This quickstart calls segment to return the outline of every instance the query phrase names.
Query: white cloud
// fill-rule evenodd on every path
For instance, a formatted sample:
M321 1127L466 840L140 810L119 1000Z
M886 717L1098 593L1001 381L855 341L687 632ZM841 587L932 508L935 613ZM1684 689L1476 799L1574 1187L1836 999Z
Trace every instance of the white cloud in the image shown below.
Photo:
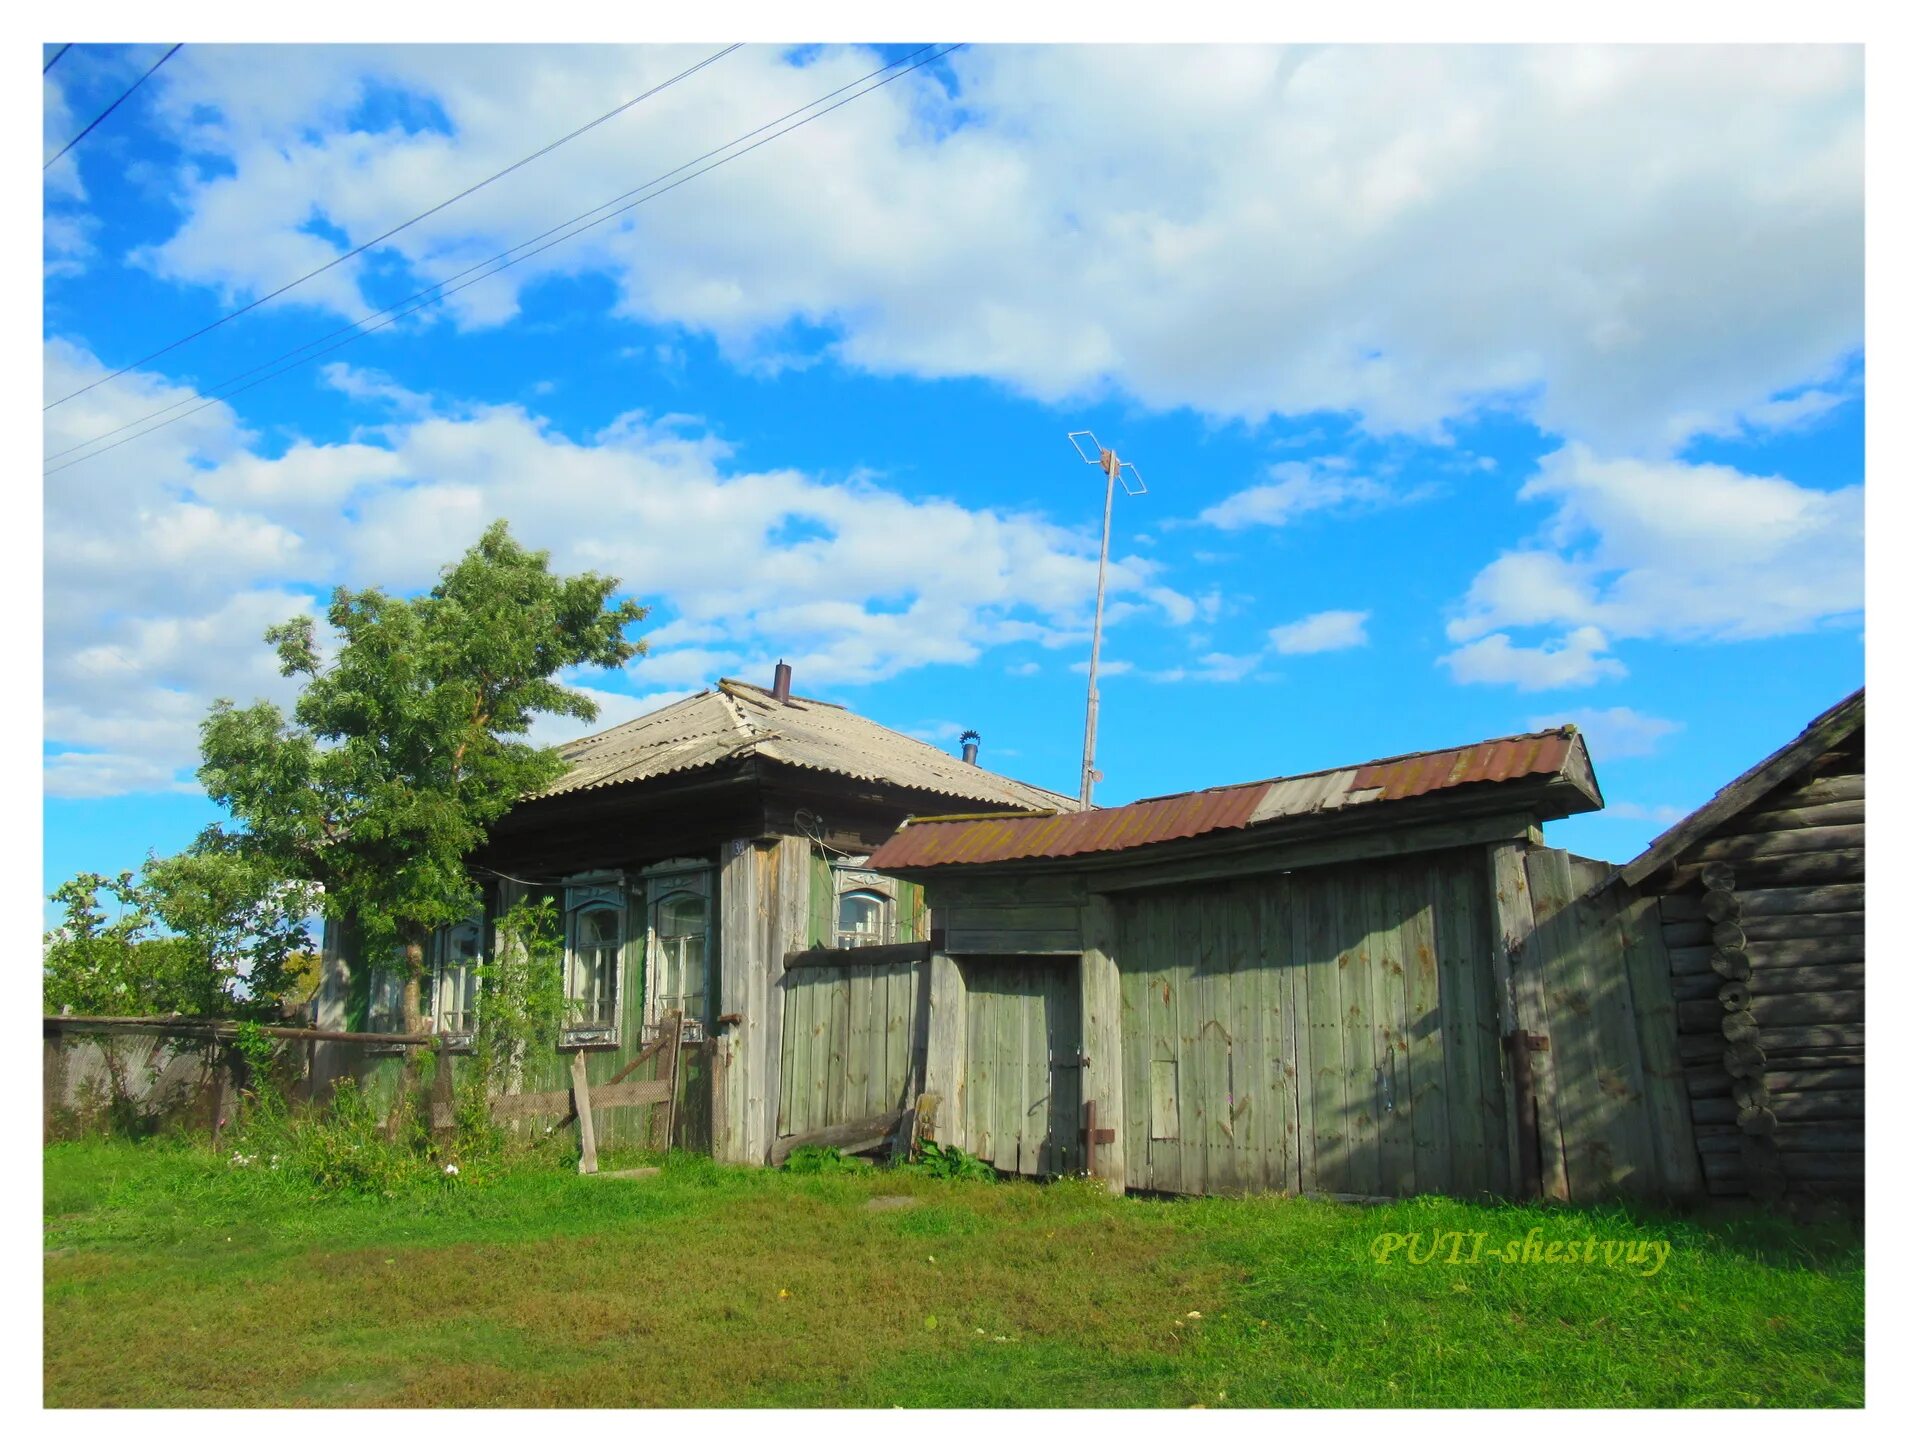
M1039 673L1041 668L1038 661L1027 660L1010 665L1006 668L1008 674L1014 676L1031 676Z
M1608 450L1659 453L1829 377L1863 340L1863 52L1856 46L1373 46L1280 48L1235 46L978 46L951 57L959 101L928 71L904 79L449 303L462 327L510 319L523 289L552 274L607 273L625 314L710 335L733 359L789 363L788 324L819 326L847 365L885 374L987 377L1049 402L1117 389L1145 406L1245 419L1351 409L1376 429L1427 432L1484 403L1519 408L1548 430ZM159 115L197 156L175 183L184 218L175 235L142 255L158 275L246 298L340 252L312 220L358 242L700 57L694 48L259 47L189 47L150 84ZM389 247L423 277L445 275L856 77L874 64L870 51L832 47L793 55L749 48L397 237ZM353 112L369 84L419 99L449 125L366 129ZM298 290L296 303L355 314L364 304L354 263Z
M1458 642L1510 627L1555 628L1594 625L1610 638L1747 639L1798 632L1853 614L1863 607L1863 488L1809 489L1777 476L1754 476L1720 465L1604 458L1577 444L1547 455L1519 497L1555 504L1543 548L1507 552L1478 574L1448 634Z
M1596 759L1607 759L1653 755L1665 737L1683 729L1683 723L1648 715L1625 705L1605 709L1581 707L1557 710L1529 718L1531 730L1540 730L1572 722L1580 728Z
M136 792L198 793L197 784L179 780L164 766L138 756L90 752L48 754L43 762L43 791L47 797L78 798L100 798Z
M1458 684L1511 685L1525 692L1591 684L1606 678L1620 678L1628 673L1622 663L1604 653L1609 644L1602 632L1592 627L1582 627L1561 638L1533 647L1518 647L1502 632L1477 639L1440 658Z
M1192 665L1143 672L1148 679L1157 682L1201 681L1219 683L1234 683L1245 679L1257 669L1264 656L1258 653L1240 654L1209 652L1198 657Z
M1628 802L1614 802L1604 808L1608 815L1621 819L1641 821L1667 826L1676 823L1689 814L1685 808L1671 806L1651 806Z
M1310 654L1357 647L1369 643L1364 623L1369 619L1370 611L1328 610L1315 613L1298 620L1271 628L1268 633L1275 649L1281 654Z
M1383 486L1349 472L1342 461L1286 461L1273 465L1268 471L1274 482L1250 486L1201 511L1199 521L1229 532L1255 526L1279 527L1304 514L1351 504L1374 504L1391 497Z
M791 470L732 472L728 446L689 420L624 416L590 437L571 438L517 407L462 403L455 412L393 417L377 429L378 442L296 443L275 458L258 454L225 406L48 479L46 510L46 738L62 755L99 754L92 766L62 759L48 790L108 791L114 783L181 781L196 764L196 728L213 696L290 698L261 637L266 626L311 608L333 581L418 590L495 518L506 517L526 544L551 550L555 568L604 570L657 612L651 652L615 677L584 682L605 713L597 729L729 673L763 680L779 656L814 690L881 680L924 664L973 662L1000 645L1072 650L1086 638L1097 574L1097 536L1033 515L905 496L860 478L826 482ZM85 427L109 428L178 396L164 380L136 372L85 396ZM1153 562L1131 555L1109 564L1109 606L1183 615L1198 604L1155 583ZM49 389L95 374L97 360L58 341L47 348ZM536 740L567 739L591 728L564 720L537 723ZM50 450L71 439L75 426L53 411ZM352 388L398 387L354 372L335 381Z

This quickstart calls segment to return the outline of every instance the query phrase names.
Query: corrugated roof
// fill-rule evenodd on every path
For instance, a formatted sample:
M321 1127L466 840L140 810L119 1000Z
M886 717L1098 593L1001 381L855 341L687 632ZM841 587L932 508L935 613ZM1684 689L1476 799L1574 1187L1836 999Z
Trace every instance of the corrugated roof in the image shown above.
M1581 759L1582 805L1601 806L1579 733L1569 726L1553 730L1497 739L1456 748L1392 757L1350 767L1142 800L1123 807L1052 815L1005 815L983 819L913 821L870 856L868 867L888 870L1059 858L1118 851L1379 802L1395 802L1457 787L1564 776L1574 753Z
M552 797L614 785L638 782L753 756L811 770L940 794L953 799L1048 811L1074 808L1074 799L992 773L930 745L828 703L796 696L784 704L762 687L725 679L712 688L606 731L559 747L571 770L539 796Z

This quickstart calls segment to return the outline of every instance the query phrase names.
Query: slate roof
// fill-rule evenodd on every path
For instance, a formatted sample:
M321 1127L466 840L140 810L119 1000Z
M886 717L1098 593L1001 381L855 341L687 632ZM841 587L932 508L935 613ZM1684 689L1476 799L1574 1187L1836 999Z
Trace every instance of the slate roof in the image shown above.
M929 744L890 729L833 704L796 696L780 703L766 688L724 678L713 687L626 723L559 747L571 770L538 796L545 798L644 781L752 757L859 780L936 793L956 800L1023 809L1068 810L1076 800L993 773Z
M881 870L986 864L1114 852L1306 817L1334 823L1348 810L1467 788L1483 792L1493 784L1522 783L1533 789L1545 820L1601 807L1602 801L1581 735L1571 725L1553 730L1495 739L1454 748L1396 756L1354 766L1142 800L1123 807L1077 812L913 820L869 857L868 867Z

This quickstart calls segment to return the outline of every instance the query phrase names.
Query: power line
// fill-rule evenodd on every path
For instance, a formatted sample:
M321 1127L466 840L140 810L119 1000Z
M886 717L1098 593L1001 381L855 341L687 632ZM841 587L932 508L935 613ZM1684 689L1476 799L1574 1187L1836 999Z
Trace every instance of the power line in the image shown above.
M44 164L43 170L48 169L111 114L182 47L183 43L176 43L124 92L57 153ZM49 61L47 70L52 66Z
M698 164L731 149L752 138L799 115L803 112L811 110L853 88L899 67L934 48L932 45L920 47L846 84L772 120L720 146L674 168L636 187L619 194L604 203L578 214L519 243L505 249L462 270L425 287L407 297L385 307L376 309L354 322L345 325L295 347L271 359L223 379L212 385L207 390L196 392L186 398L178 400L146 415L62 450L47 456L43 462L49 463L112 437L116 434L123 433L151 420L195 402L214 402L230 397L243 390L234 389L229 392L220 393L230 385L238 383L276 365L296 358L300 354L310 353L310 357L298 361L308 361L327 352L334 351L334 348L325 348L320 346L342 337L343 341L335 346L342 346L352 340L353 336L379 330L390 322L396 321L398 317L407 316L422 309L408 306L408 304L417 303L421 300L439 300L473 284L465 283L459 287L451 287L452 284L490 267L494 263L503 262L503 266L494 268L491 272L484 273L483 277L474 278L472 282L481 281L505 268L537 254L533 252L525 253L525 257L519 257L507 262L503 259L510 259L512 253L521 251L549 238L598 212L603 212L619 203L657 186L661 183ZM583 230L587 230L601 222L630 209L630 207L622 207L617 211L579 228L563 237L557 237L549 245L554 245ZM387 319L382 324L375 321L388 313L393 313L397 315ZM195 408L177 416L182 419L199 410ZM959 47L958 45L939 53L944 55ZM898 71L896 76L890 76L889 80L895 79L907 71ZM436 299L431 299L431 294L441 292L441 296ZM643 197L642 201L649 201L652 197ZM261 378L256 381L261 383L268 380ZM630 203L630 206L639 205L640 202ZM693 179L684 176L683 181ZM547 250L540 246L537 251ZM661 195L660 190L652 195ZM120 442L131 442L130 438ZM930 61L939 57L929 57ZM280 373L289 370L280 369ZM918 67L909 66L910 70ZM83 461L74 459L75 463ZM177 420L166 420L169 423ZM662 189L672 190L674 187ZM279 376L275 373L269 376ZM930 63L925 61L920 64ZM428 301L422 304L428 305Z
M558 148L741 48L742 42L728 46L561 137L418 214L196 330L42 407L45 412L146 364L210 332L377 245Z
M72 47L72 43L62 44L43 67L43 76L49 72L53 67Z
M408 297L243 372L228 377L205 392L198 393L49 456L44 462L60 459L197 401L197 405L98 449L44 471L44 477L89 460L184 419L216 403L227 400L386 327L535 256L571 238L596 227L807 124L963 47L966 43L956 43L917 61L913 58L934 47L922 47L724 144L574 217L444 279ZM714 157L720 158L664 186L657 185ZM266 369L274 370L238 387L227 387ZM814 113L778 130L771 130L805 111ZM739 150L732 149L766 131L772 133ZM854 92L818 111L813 109L847 91ZM860 90L853 89L877 77L883 78ZM592 221L581 222L599 211L606 213ZM482 271L480 276L470 277L470 273Z

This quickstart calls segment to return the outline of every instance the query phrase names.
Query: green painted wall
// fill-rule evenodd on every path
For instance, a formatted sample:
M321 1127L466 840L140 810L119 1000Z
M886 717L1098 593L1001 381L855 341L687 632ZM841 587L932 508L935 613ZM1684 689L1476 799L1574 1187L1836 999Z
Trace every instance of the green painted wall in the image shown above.
M1510 1193L1513 1189L1501 1082L1484 855L1470 850L1118 896L1113 900L1115 948L1121 979L1124 1122L1128 1184L1134 1188L1199 1193L1275 1190L1370 1195Z

